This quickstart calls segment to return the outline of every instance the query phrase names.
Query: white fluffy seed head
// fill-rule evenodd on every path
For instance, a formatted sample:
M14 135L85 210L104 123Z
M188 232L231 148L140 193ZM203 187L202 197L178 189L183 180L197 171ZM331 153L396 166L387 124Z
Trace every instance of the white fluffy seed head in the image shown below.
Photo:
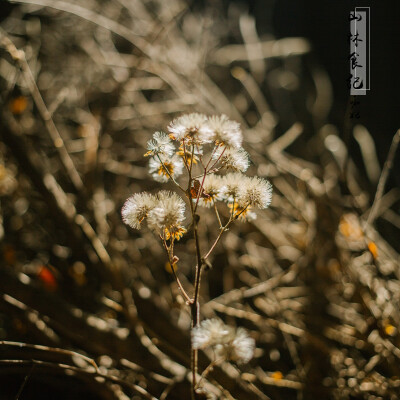
M224 145L229 148L231 147L236 148L241 146L243 140L243 136L240 128L240 124L235 121L231 121L226 115L222 114L209 117L208 122L210 128L214 135L214 139L218 145L219 144Z
M171 157L175 151L175 148L169 137L166 133L162 132L155 132L152 139L148 141L147 146L148 151L145 155L149 155L162 154L168 157Z
M213 158L215 159L219 159L222 165L228 169L244 172L248 169L250 163L249 159L249 155L244 149L240 147L236 148L227 148L219 147L219 149L214 153Z
M227 337L231 335L231 328L227 326L219 319L214 318L212 319L207 319L202 321L200 325L192 329L192 345L194 349L203 349L208 347L213 346L227 342Z
M238 172L229 173L223 177L223 186L221 189L221 195L224 201L229 203L233 202L233 200L237 198L238 194L239 194L240 188L246 180L246 176Z
M127 199L121 211L123 222L128 225L135 229L140 229L142 221L147 217L149 212L154 208L156 204L155 196L149 193L143 192L141 193L137 193Z
M215 318L202 321L200 325L192 329L192 345L194 349L204 349L208 347L213 347L219 357L224 357L225 359L239 363L246 363L253 357L255 348L255 343L254 339L250 337L244 328L238 328L235 332L235 329L224 324L221 320Z
M253 358L255 347L255 340L249 336L244 328L238 328L235 335L234 339L224 346L219 348L220 354L225 355L226 358L237 363L241 364L249 362Z
M270 205L272 197L272 186L269 181L258 177L246 177L243 182L238 192L237 201L240 206L244 207L248 206L264 209Z
M213 141L214 137L213 133L209 127L207 118L205 115L197 113L192 113L183 115L175 119L169 124L168 129L170 133L170 137L175 140L182 141L184 138L186 144L192 144L201 145L205 143L209 143Z
M149 211L148 220L149 227L158 233L165 231L163 230L174 231L178 227L180 227L182 222L185 218L185 202L181 197L174 192L162 191L157 194L155 202L156 205Z
M199 199L199 206L210 207L214 204L212 203L222 199L221 196L221 191L223 187L224 183L223 179L220 175L210 174L206 176L204 181L203 188L205 195Z
M183 169L184 165L180 156L174 155L171 158L163 154L159 154L149 159L149 171L152 175L153 179L159 182L167 182L170 178L171 175L174 179L182 174Z

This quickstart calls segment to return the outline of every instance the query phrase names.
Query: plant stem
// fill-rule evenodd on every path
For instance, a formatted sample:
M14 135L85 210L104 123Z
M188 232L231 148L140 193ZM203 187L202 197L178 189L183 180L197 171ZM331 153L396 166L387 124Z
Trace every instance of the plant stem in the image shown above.
M235 219L238 219L239 216L246 211L250 204L250 203L246 205L247 206L243 208L239 213L235 215Z
M217 164L220 160L224 153L226 149L226 148L225 146L223 150L217 159L214 163L210 168L211 171ZM209 161L209 162L211 161L211 157ZM213 152L214 154L214 151ZM207 165L208 167L208 164Z
M212 200L214 208L219 224L220 229L222 229L223 228L220 216L218 210L217 206L214 200Z
M158 153L157 155L156 155L161 164L165 171L168 175L169 177L174 183L178 188L184 192L186 192L185 191L173 177L170 173L169 171L161 159Z
M190 304L192 300L191 299L183 287L182 283L181 282L176 273L175 268L176 263L174 264L173 265L170 261L171 268L176 281L180 290L186 301L186 302Z
M186 301L190 304L192 300L191 299L185 290L179 278L176 273L174 266L177 264L173 262L174 257L173 254L173 242L172 240L171 246L168 247L165 237L165 233L164 235L160 235L163 242L163 245L167 253L169 263L175 279L182 294Z
M211 362L203 372L197 384L196 388L198 388L199 387L202 380L205 379L209 372L211 372L215 366L219 364L220 362L224 361L224 358L220 358Z
M187 194L189 199L189 203L192 216L193 232L195 242L197 263L196 268L195 275L194 296L191 302L192 328L196 327L199 322L199 317L200 307L198 302L198 298L200 285L200 280L202 263L200 247L198 235L197 218L193 205L192 199L191 188L193 178L192 177L192 166L193 164L192 161L188 170L189 177ZM196 398L196 379L198 364L198 350L192 349L191 361L192 377L192 390L191 395L193 400L197 399ZM192 145L191 153L193 160L194 152L194 145ZM186 150L184 147L184 153L186 158Z
M205 178L207 174L207 167L205 167L204 172L203 178L198 192L197 195L196 203L194 209L194 213L196 213L198 205L199 200L201 195L203 191L203 189Z
M218 172L222 167L223 166L221 166L217 167L218 168L208 170L206 175L208 175L212 173ZM204 174L199 174L201 175L198 175L192 178L193 180L198 179L204 176L202 175Z
M213 244L207 253L203 258L203 260L206 260L210 255L218 243L222 236L225 231L226 231L230 224L233 220L232 216L224 227L223 225L223 227L220 230L220 232Z

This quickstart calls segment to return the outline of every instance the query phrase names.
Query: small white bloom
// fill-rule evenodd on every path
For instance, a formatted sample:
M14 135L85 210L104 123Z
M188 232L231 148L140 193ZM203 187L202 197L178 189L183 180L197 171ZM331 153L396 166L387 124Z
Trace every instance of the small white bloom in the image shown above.
M169 157L173 155L175 148L169 137L166 133L162 132L155 132L152 139L148 141L147 146L148 152L144 155L146 156L158 154L162 154Z
M203 191L204 195L200 197L199 202L199 206L210 207L214 204L212 203L222 199L221 195L221 191L223 187L224 182L222 177L218 175L212 174L208 174L205 178L203 186Z
M214 141L214 136L208 125L207 118L205 115L197 113L192 113L183 115L173 120L168 126L168 130L172 139L181 141L185 139L186 144L193 144L200 145L204 143L208 143Z
M137 193L127 199L121 211L123 222L131 227L136 229L140 229L142 220L147 217L149 212L154 208L156 203L155 198L152 194L144 192L140 193Z
M246 177L246 178L240 188L237 199L238 205L242 207L251 206L263 209L267 208L270 205L272 197L272 186L269 181L258 177L251 177L253 178Z
M208 347L213 347L219 357L223 357L228 360L234 361L240 363L246 363L253 357L255 348L255 343L254 339L250 337L244 328L239 328L235 331L232 327L225 325L221 320L213 318L202 321L200 325L192 329L192 345L194 349L204 349Z
M213 156L213 159L217 160L219 159L222 165L228 169L231 169L235 171L239 171L244 172L248 169L250 162L248 153L242 148L227 148L219 147L217 151L216 150Z
M221 195L224 201L231 203L236 199L239 193L240 187L243 185L247 178L246 176L238 172L229 173L223 177L223 186L221 189Z
M208 123L210 128L214 134L216 143L217 144L225 145L227 147L232 147L237 148L241 146L243 138L239 123L230 120L225 114L218 116L212 116L208 119Z
M227 326L219 319L214 318L212 319L207 319L202 321L200 325L192 329L192 345L194 349L203 349L207 347L214 346L220 344L226 343L228 338L232 332L231 328Z
M173 192L165 191L161 191L157 195L155 200L156 204L154 208L151 209L148 215L148 223L150 228L160 234L165 233L168 240L171 236L177 239L179 239L186 230L181 224L185 217L185 202L180 196Z
M149 163L149 171L154 179L159 182L167 182L170 178L171 175L174 179L182 174L182 172L184 165L182 160L179 156L175 155L171 157L167 157L167 155L159 154L154 157L150 158Z
M247 335L247 331L241 327L237 329L234 339L224 346L218 346L218 352L221 356L225 356L228 360L234 361L238 363L247 363L253 357L255 348L255 340Z

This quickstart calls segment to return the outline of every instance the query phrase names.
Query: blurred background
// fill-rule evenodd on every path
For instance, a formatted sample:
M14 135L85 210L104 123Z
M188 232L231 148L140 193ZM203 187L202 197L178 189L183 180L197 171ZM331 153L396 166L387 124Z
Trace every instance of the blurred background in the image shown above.
M1 3L0 45L0 279L0 399L127 399L189 399L190 341L190 314L178 291L161 246L155 235L146 230L132 231L121 222L120 209L132 192L160 190L161 185L151 180L143 153L154 131L165 130L172 118L186 112L223 113L242 124L245 148L252 160L249 174L268 178L274 186L273 204L253 222L234 226L217 248L200 289L203 318L219 317L232 326L245 326L257 343L255 358L247 365L221 364L203 381L208 398L231 399L397 399L400 388L399 241L400 218L399 161L392 146L392 165L377 194L378 183L398 125L399 6L395 2L382 4L300 1L214 1L108 0L98 1L26 0ZM353 7L371 5L371 92L358 98L360 119L349 119L350 100L346 80L349 72L348 15ZM187 234L176 247L180 260L179 277L191 293L195 263L193 239ZM205 249L216 235L211 214L201 214L201 245ZM200 368L204 371L213 355L201 353Z

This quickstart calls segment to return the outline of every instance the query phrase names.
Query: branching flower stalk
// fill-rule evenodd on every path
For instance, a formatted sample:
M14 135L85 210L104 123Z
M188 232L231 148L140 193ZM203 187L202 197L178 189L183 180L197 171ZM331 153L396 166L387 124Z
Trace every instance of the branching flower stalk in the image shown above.
M248 362L252 358L255 346L254 339L250 338L242 327L235 331L217 319L205 320L200 323L200 311L199 294L203 267L208 263L208 259L232 223L238 220L244 221L256 218L253 208L264 209L270 205L272 193L272 186L267 180L257 177L249 177L243 174L249 168L249 156L242 146L243 137L239 124L224 115L208 117L197 112L180 116L172 121L168 127L168 133L156 132L148 143L146 156L150 157L149 164L149 172L156 181L163 182L172 181L184 196L184 200L177 193L163 190L154 195L146 192L134 194L126 201L122 209L122 217L124 222L133 228L140 229L143 221L147 220L148 227L158 235L166 252L173 276L182 295L191 309L192 325L192 399L196 399L196 389L200 386L197 382L198 350L212 347L219 358L240 363ZM194 293L190 296L183 286L177 274L179 259L174 253L175 249L174 245L187 231L183 224L186 210L185 203L189 205L196 257L194 288ZM199 207L206 209L213 207L220 231L209 249L203 253L200 248L199 231L200 216L197 212ZM226 203L227 209L221 209L220 203ZM184 169L186 173L186 183L182 178ZM203 380L212 367L211 365L203 376Z

